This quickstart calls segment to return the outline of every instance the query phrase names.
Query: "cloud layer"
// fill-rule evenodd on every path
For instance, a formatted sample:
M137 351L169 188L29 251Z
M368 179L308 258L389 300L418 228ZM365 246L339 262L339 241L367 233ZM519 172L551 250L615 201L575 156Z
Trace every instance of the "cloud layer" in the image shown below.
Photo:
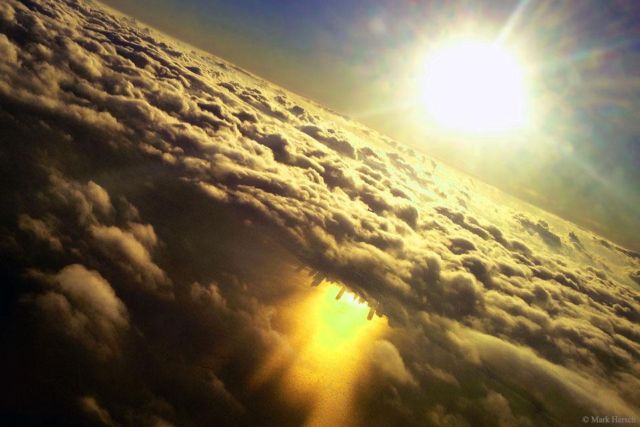
M583 415L637 415L640 402L640 294L638 290L640 255L549 214L511 198L364 127L256 77L220 59L195 50L87 2L7 1L0 4L0 161L8 177L2 184L1 252L7 261L2 268L4 332L12 345L3 368L12 385L2 392L3 413L17 423L40 422L107 425L287 425L303 423L310 412L276 396L277 377L257 387L247 386L268 355L292 346L286 330L276 321L283 302L309 285L330 281L346 286L389 320L390 332L375 343L367 362L371 373L358 385L353 424L426 425L577 425Z

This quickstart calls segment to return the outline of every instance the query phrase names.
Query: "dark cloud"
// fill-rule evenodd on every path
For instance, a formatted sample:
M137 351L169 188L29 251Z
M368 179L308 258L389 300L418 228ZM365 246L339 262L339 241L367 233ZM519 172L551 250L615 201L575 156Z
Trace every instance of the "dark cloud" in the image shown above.
M336 136L334 130L325 131L317 126L313 125L307 125L300 128L301 131L310 136L334 150L351 158L355 158L355 150L349 142Z
M35 238L48 244L50 248L56 251L62 251L63 247L59 238L55 235L55 231L52 230L52 226L44 221L31 217L25 214L21 214L18 219L18 226L20 229L29 233Z
M536 224L524 216L522 215L517 215L516 218L528 232L533 233L537 233L543 241L547 244L551 246L561 246L562 244L560 237L551 231L550 232L549 226L545 221L539 220Z

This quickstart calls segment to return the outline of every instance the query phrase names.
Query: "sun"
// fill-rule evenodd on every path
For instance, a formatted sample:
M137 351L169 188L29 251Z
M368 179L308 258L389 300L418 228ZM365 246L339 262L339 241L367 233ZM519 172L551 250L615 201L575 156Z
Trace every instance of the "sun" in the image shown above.
M425 64L422 85L422 101L431 119L441 126L449 130L478 134L489 133L498 133L520 129L526 125L529 113L526 75L522 66L515 53L504 46L496 43L474 40L466 40L443 44L430 54Z

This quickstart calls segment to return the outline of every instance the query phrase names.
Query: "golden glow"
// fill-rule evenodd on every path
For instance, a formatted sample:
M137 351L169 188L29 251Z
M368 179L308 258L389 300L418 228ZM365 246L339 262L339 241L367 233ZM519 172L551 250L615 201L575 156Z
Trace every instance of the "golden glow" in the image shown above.
M313 311L315 330L309 343L314 353L327 353L327 356L338 353L360 336L365 330L369 308L365 302L358 302L356 296L346 291L340 300L335 300L336 292L334 287L327 287L320 294L318 301L314 303Z
M351 406L355 381L363 374L367 355L371 346L386 328L386 320L377 316L367 320L370 307L364 302L358 302L354 295L346 291L339 300L335 299L341 289L336 286L331 285L312 288L310 296L294 302L291 312L286 315L290 318L292 329L289 339L291 347L273 355L266 363L263 371L258 373L260 381L278 374L282 374L284 393L292 403L307 408L310 414L306 426L347 425L354 415Z
M423 101L429 115L437 123L447 129L458 131L476 133L498 133L521 128L525 126L529 117L528 93L524 69L514 54L501 44L471 40L465 40L445 44L430 55L426 64L422 90Z

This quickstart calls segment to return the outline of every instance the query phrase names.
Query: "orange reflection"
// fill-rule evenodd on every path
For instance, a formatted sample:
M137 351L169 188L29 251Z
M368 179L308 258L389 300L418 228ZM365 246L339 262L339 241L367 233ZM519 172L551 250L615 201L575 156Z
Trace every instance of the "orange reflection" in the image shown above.
M296 302L288 314L292 330L289 336L290 348L272 356L267 362L256 380L260 382L278 373L282 373L282 383L283 391L291 403L307 408L310 413L305 425L310 426L344 425L353 424L352 401L355 382L364 373L365 359L373 343L388 327L385 319L375 316L367 320L370 309L366 302L361 302L351 293L342 291L335 284L314 288L309 296Z

